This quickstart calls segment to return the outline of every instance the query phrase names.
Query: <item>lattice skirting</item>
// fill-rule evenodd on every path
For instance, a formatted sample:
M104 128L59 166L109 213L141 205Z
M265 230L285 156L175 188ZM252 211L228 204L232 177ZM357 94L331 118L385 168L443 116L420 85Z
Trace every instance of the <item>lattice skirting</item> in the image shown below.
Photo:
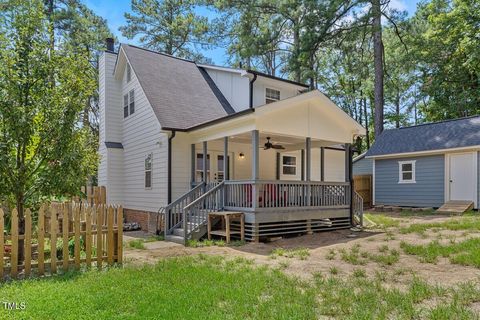
M245 223L245 239L248 241L254 241L258 238L265 238L277 236L293 235L298 234L298 235L307 233L349 228L350 226L350 217L340 217L338 218L328 218L320 219L302 220L278 222L267 222L255 224L253 223ZM240 231L240 223L233 222L231 228L231 230Z

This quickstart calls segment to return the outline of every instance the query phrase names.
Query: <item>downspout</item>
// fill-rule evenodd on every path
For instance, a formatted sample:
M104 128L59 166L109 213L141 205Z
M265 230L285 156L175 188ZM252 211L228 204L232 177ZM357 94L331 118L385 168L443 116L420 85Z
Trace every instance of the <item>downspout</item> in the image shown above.
M173 139L176 135L176 131L172 130L170 135L168 139L168 165L167 163L168 179L167 185L168 193L168 203L169 205L172 201L172 141Z
M257 78L257 75L255 74L253 74L253 77L249 84L250 85L249 90L250 95L249 108L252 109L253 109L253 85Z

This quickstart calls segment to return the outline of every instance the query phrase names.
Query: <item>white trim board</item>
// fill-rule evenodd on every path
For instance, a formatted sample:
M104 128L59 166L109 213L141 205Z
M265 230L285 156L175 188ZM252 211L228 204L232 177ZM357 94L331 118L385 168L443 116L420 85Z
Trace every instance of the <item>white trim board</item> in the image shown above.
M476 146L460 147L459 148L441 149L424 151L410 152L400 153L381 155L367 156L364 158L371 159L379 159L398 158L402 157L421 156L433 155L447 153L451 153L467 151L480 151L480 145L474 145Z
M375 162L375 158L373 159L372 168L372 206L375 206L376 197L375 182L376 173Z
M475 179L472 192L472 196L474 204L474 208L478 208L478 178L479 180L478 173L478 151L472 151L469 152L445 153L445 161L444 194L444 198L445 202L451 201L450 200L450 161L452 155L468 154L472 155L473 159L473 164L471 169Z

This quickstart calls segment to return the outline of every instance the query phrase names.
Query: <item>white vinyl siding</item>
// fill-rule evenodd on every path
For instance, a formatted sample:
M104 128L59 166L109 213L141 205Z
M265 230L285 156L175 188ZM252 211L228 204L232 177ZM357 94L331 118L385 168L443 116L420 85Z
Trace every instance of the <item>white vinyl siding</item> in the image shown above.
M122 121L123 117L122 112L122 99L121 82L117 81L112 77L117 55L106 51L101 57L99 63L99 116L100 120L99 125L99 152L100 160L98 172L98 184L107 187L107 199L108 203L122 204L123 198L123 149L107 149L104 142L122 142Z
M250 108L249 107L249 101L250 90L249 85L250 79L246 76L241 76L239 73L219 70L206 67L205 69L216 85L236 112ZM302 88L282 81L261 77L259 75L253 85L253 107L264 105L266 96L266 88L274 88L280 91L280 98L283 99L297 95Z
M254 107L260 106L266 104L266 92L267 88L274 89L280 91L280 99L282 100L298 95L299 88L291 84L281 81L262 77L258 76L256 81L254 82L253 97L253 103Z
M131 81L131 67L129 63L127 63L126 66L126 81L127 83Z
M243 77L238 73L206 68L205 69L216 85L230 104L235 111L239 111L247 109L249 106L249 80L247 77Z
M166 133L161 132L161 127L140 85L133 69L131 70L131 80L127 85L126 80L126 72L124 72L123 84L125 83L122 92L123 95L128 94L134 89L134 116L127 117L123 122L123 136L122 140L124 157L123 175L124 195L124 207L128 209L157 212L160 207L166 205L167 199L167 162L168 138ZM145 156L152 154L151 188L145 188Z

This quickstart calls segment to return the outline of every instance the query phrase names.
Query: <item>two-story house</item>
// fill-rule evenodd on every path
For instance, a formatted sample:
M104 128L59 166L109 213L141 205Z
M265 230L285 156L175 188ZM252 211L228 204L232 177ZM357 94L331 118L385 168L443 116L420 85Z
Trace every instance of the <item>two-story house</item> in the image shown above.
M174 239L194 237L203 226L207 209L244 211L247 239L257 239L263 236L352 226L353 212L351 180L351 143L357 136L364 135L365 130L318 90L310 90L303 84L271 76L255 71L206 65L129 45L122 44L115 53L111 39L100 61L100 162L98 183L107 187L107 201L124 205L126 220L140 222L144 230L156 231L159 227L159 218L166 234ZM213 199L207 205L205 199ZM194 217L197 223L189 223Z

